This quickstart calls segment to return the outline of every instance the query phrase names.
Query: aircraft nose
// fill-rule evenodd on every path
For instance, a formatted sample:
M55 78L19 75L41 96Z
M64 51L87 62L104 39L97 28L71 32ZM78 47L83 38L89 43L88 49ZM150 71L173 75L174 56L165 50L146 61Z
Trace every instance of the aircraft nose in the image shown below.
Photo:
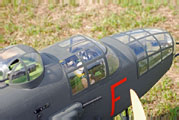
M112 38L116 40L121 42L129 47L134 55L136 56L136 61L138 62L139 70L139 75L141 75L148 71L147 70L152 68L158 64L163 60L167 58L167 57L171 55L175 56L175 51L174 53L175 46L175 42L170 33L166 31L158 29L148 28L144 29L139 29L133 30L126 32L109 36Z

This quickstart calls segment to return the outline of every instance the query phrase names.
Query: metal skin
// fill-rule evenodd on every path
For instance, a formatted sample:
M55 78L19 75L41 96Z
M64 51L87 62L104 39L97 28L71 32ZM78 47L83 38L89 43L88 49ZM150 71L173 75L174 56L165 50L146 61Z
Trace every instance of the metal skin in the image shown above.
M172 45L172 53L153 68L149 70L140 77L138 73L138 68L136 56L134 52L125 44L115 39L110 36L100 39L106 48L106 50L103 56L106 63L107 59L105 57L109 47L115 53L119 60L119 67L116 72L111 75L109 75L108 65L106 65L107 72L107 76L103 79L93 85L88 86L88 87L77 94L73 95L71 89L65 70L59 61L62 55L65 58L68 54L60 51L62 51L58 46L59 42L51 46L40 51L44 67L43 79L36 88L19 88L8 86L4 88L0 89L0 120L110 120L116 115L120 113L131 105L130 98L130 89L134 89L140 98L142 96L168 71L172 64L174 54L173 50L175 45ZM119 100L115 101L115 106L114 113L111 117L112 105L112 101L111 86L118 82L126 77L126 81L115 88L115 98L121 96ZM91 61L95 63L95 60Z

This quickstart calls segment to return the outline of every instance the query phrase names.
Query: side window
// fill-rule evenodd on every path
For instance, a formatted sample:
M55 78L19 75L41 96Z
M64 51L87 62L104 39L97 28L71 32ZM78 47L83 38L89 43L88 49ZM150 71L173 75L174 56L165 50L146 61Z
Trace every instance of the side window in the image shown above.
M137 30L132 30L125 32L128 34L140 33L144 31L141 29L135 29Z
M146 28L148 29L144 29L152 34L163 32L165 32L159 29L152 29L154 28L150 29L152 28Z
M103 50L104 53L106 50L106 48L102 45L104 44L91 38L86 36L86 38L87 38L94 43L99 47L101 47L99 48Z
M140 75L144 74L147 70L147 59L142 59L144 60L140 60L138 63L138 68L139 66L138 70L139 74Z
M87 48L93 45L90 41L84 41L86 42L82 42L78 44L71 46L67 49L69 49L69 52L74 53L86 48Z
M103 59L99 59L101 60L98 60L88 65L87 66L89 76L90 84L93 84L101 80L106 77L106 68L105 63Z
M162 59L164 59L172 53L172 48L169 48L162 51Z
M161 46L162 50L162 59L166 58L168 56L172 53L172 48L167 48L168 47L172 46L173 45L171 36L167 33L163 34L158 34L154 36L158 39L158 40ZM166 47L167 49L165 49Z
M146 57L146 53L144 49L141 44L140 45L138 41L136 41L131 43L130 42L129 46L134 52L136 54L137 60L141 59Z
M161 62L161 53L160 52L158 53L153 55L149 57L149 69L153 68L155 66L160 62Z
M160 44L162 49L167 47L172 46L172 40L169 34L165 33L167 34L158 34L154 36L158 39L158 40Z
M119 61L115 54L113 52L109 47L108 50L108 51L106 56L108 64L109 71L109 75L113 74L119 67Z
M128 42L134 41L134 39L128 35L115 34L117 35L113 35L112 37L120 41L125 44L130 43Z
M75 94L79 92L88 87L88 81L87 83L86 73L84 71L84 67L80 67L82 68L79 68L76 70L72 72L67 74L67 75L69 79L70 85L72 89L72 93Z
M159 50L160 50L160 48L158 42L151 36L144 38L138 41L141 42L144 47L145 50L146 48L146 50L149 56L150 55L154 53Z
M81 43L79 42L84 42L86 39L82 36L75 36L71 38L70 39L70 43L72 44Z
M148 61L147 63L145 48L142 48L144 47L140 44L138 44L140 43L136 41L131 43L130 42L129 46L134 52L136 55L138 62L138 74L140 75L144 74L147 70Z
M166 37L168 45L171 46L173 45L172 39L170 35L166 33L165 36L166 34L165 38Z
M137 39L141 38L145 36L149 35L149 33L142 31L144 32L140 32L132 33L131 36L135 37Z
M81 42L84 42L86 39L84 37L80 36L75 36L73 37L72 37L68 40L64 41L59 44L60 47L65 47L72 46Z

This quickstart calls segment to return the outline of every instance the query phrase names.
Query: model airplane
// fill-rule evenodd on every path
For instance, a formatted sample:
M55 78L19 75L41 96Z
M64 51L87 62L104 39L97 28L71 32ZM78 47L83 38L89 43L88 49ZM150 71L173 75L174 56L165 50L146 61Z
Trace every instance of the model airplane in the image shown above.
M0 51L0 82L1 87L0 92L0 120L109 120L126 109L131 105L130 98L130 89L135 90L140 97L144 95L169 69L175 56L174 49L174 40L168 32L162 30L146 28L147 29L138 29L113 35L103 38L98 42L86 36L78 35L61 42L59 42L44 49L39 52L32 48L24 45L16 45L5 48Z

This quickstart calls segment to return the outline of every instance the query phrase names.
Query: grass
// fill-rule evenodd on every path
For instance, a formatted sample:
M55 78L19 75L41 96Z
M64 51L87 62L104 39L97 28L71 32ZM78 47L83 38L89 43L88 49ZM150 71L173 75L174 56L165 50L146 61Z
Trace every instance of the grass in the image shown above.
M122 6L116 5L108 5L106 8L106 5L82 6L63 6L51 4L47 5L41 4L40 5L26 4L14 5L9 3L0 6L0 48L16 44L25 44L35 48L39 50L58 41L62 40L76 34L82 34L90 36L93 38L98 39L115 33L137 28L146 27L155 27L165 29L170 32L174 36L175 40L179 41L179 26L178 11L172 7L166 5L149 5L143 6L140 4L132 5L128 5L124 2ZM178 109L178 101L177 90L179 86L178 80L179 68L179 58L176 58L172 67L168 73L143 97L142 96L141 100L144 106L145 111L151 115L159 116L168 113L172 116L176 116ZM114 119L118 120L121 118L118 116ZM179 47L175 50L179 53ZM132 113L130 110L130 114Z
M8 4L7 6L1 7L1 11L0 13L2 21L1 29L5 32L5 40L7 43L16 44L21 43L30 45L34 47L41 46L41 48L60 40L64 38L64 32L66 32L66 36L70 36L74 34L74 32L86 27L88 28L89 32L85 32L95 37L100 38L104 37L104 36L134 28L152 26L158 22L165 21L165 16L161 17L159 15L151 14L149 13L153 10L157 10L158 6L154 7L150 6L145 8L139 5L135 7L125 8L119 13L114 13L114 10L108 10L107 8L103 8L104 13L101 17L99 11L94 8L92 10L83 12L77 11L77 7L67 6L66 7L55 5L49 4L49 6L42 6L24 5L15 6ZM37 41L35 45L27 42L29 41ZM38 39L44 39L42 41ZM85 8L80 8L83 9Z
M120 14L116 13L112 13L105 17L101 22L97 21L94 24L92 31L94 32L98 31L102 32L100 37L99 35L98 38L101 38L105 36L110 35L113 33L118 32L129 30L134 28L143 27L152 26L158 22L163 22L165 21L165 17L162 17L158 15L154 15L150 14L151 10L154 10L158 8L156 7L148 7L144 8L141 6L137 6L139 7L132 7L126 8L126 10L120 12Z
M159 81L156 86L153 87L141 100L144 105L147 105L144 107L147 113L153 113L150 111L158 111L153 115L159 115L169 112L170 109L171 111L171 109L176 107L178 103L177 104L178 99L175 91L172 89L174 85L173 84L171 78L170 78L166 76L162 78L162 81ZM157 102L157 105L155 107L151 104L155 102L156 102Z

